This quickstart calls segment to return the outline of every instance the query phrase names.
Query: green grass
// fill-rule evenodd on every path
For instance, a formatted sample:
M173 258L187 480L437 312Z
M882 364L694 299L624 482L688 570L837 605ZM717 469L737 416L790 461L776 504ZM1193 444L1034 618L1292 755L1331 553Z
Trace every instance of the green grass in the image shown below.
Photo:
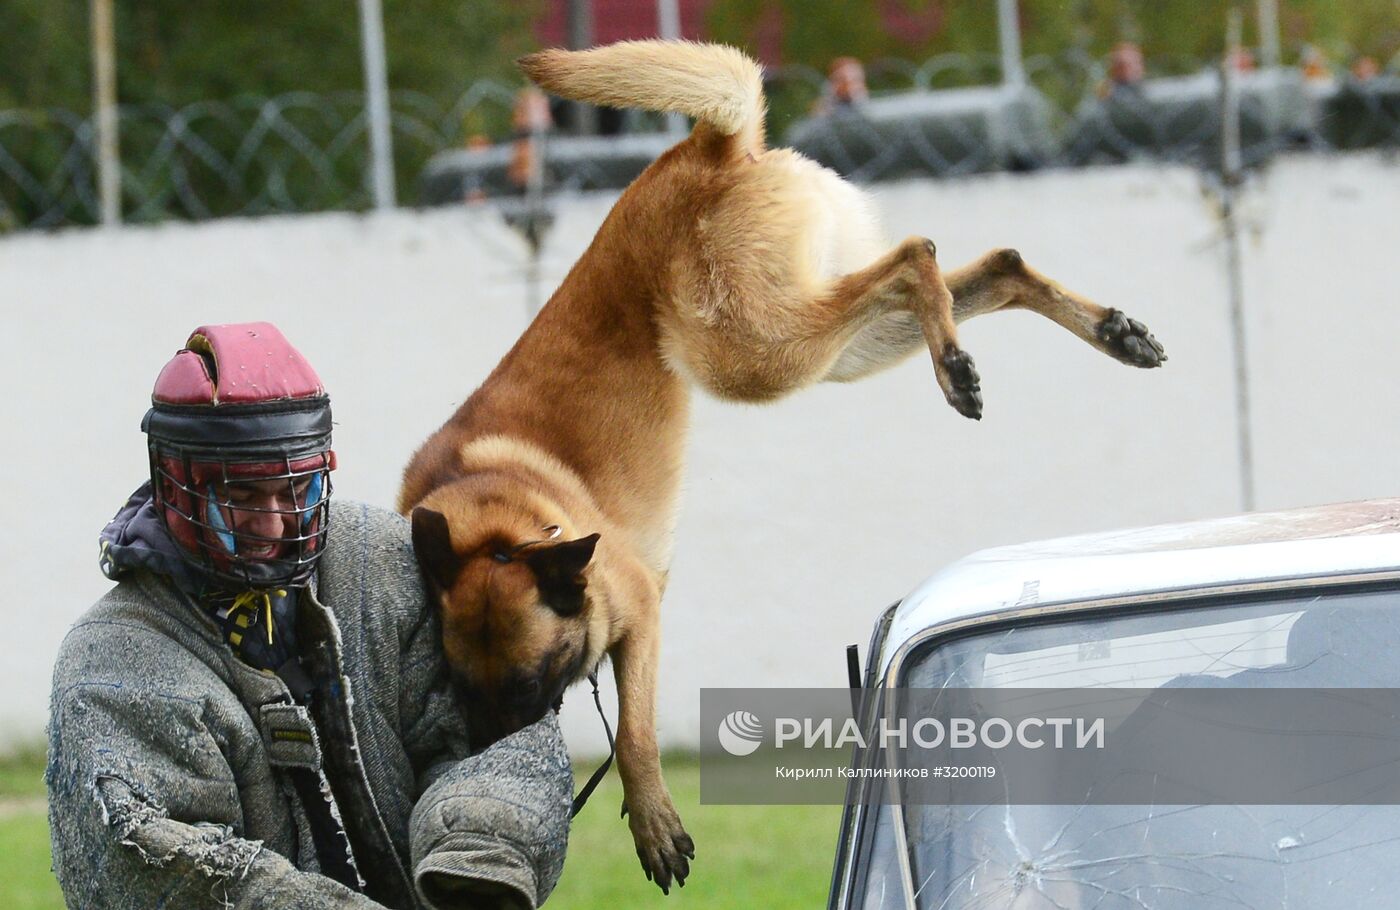
M30 798L44 795L43 773L45 758L45 746L41 743L32 743L0 756L0 800Z
M63 910L63 901L51 871L47 818L43 800L44 790L43 779L44 753L42 744L23 748L0 759L0 906L8 910Z
M0 905L9 910L62 910L64 905L56 882L50 870L50 856L47 819L42 808L10 815L4 802L0 802Z
M667 781L698 853L687 885L666 897L642 874L625 820L620 819L621 786L614 771L595 792L573 826L565 871L548 907L556 910L589 910L593 908L645 908L725 910L729 908L809 908L825 904L840 810L837 806L736 807L699 805L699 769L693 758L668 758L665 763ZM7 910L62 910L63 902L50 868L47 820L42 801L42 749L0 760L0 908ZM592 761L578 763L580 785L595 765Z
M572 910L655 907L676 910L692 907L719 910L730 908L807 908L824 906L829 884L841 807L837 806L703 806L699 804L699 768L693 759L668 758L664 763L666 777L681 816L696 845L696 856L685 888L672 887L669 898L644 878L627 825L618 815L623 791L615 774L610 774L575 820L564 874L548 906ZM577 769L581 783L593 766L582 761Z

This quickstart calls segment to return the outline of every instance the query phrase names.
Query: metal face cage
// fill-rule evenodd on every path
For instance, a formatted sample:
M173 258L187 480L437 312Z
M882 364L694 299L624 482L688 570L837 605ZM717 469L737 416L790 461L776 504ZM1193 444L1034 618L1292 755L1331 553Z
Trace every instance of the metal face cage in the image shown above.
M208 578L246 588L305 585L324 551L329 528L333 457L329 449L308 453L252 453L229 459L226 452L205 454L151 440L150 459L153 493L162 523L194 567ZM269 515L276 516L283 533L271 533Z

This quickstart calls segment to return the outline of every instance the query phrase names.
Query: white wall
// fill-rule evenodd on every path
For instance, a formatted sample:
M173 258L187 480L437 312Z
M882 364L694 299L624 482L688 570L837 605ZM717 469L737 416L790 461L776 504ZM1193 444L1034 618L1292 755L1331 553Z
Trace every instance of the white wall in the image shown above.
M859 385L822 387L771 407L698 402L684 510L665 613L660 726L667 744L695 742L700 686L843 685L845 644L866 641L875 615L941 565L979 547L1076 532L1229 513L1238 509L1232 376L1219 223L1194 171L1144 166L874 187L893 239L913 232L935 238L945 267L1005 244L1019 247L1036 268L1149 324L1172 356L1163 371L1137 371L1112 362L1046 321L1027 314L999 314L964 325L961 338L982 371L986 418L966 422L943 403L925 356ZM8 345L0 364L0 419L7 435L0 534L0 746L38 736L45 717L51 659L67 626L108 586L96 568L96 533L146 472L139 424L156 371L198 323L272 319L317 367L336 402L337 494L390 506L408 454L487 373L525 325L524 246L485 209L371 216L331 215L11 237L0 241L0 296ZM1396 494L1400 317L1390 277L1397 244L1400 168L1376 157L1282 160L1250 189L1247 298L1261 508ZM552 289L588 242L613 196L568 199L545 251L545 284ZM577 689L566 707L566 730L576 752L597 752L603 739L586 692Z

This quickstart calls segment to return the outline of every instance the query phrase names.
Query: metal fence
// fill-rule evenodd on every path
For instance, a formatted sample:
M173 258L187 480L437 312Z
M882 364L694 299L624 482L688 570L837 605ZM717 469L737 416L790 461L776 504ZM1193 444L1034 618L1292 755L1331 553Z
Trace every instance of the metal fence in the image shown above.
M1026 58L1026 86L1002 86L995 55L944 55L921 63L882 59L866 66L871 99L814 115L827 85L821 72L801 67L784 67L769 75L769 135L858 180L1092 164L1147 157L1210 164L1219 137L1218 78L1208 62L1156 60L1140 85L1113 84L1104 60L1073 54ZM301 93L198 103L179 108L145 105L120 107L123 210L126 220L135 222L367 208L370 204L367 124L361 92L327 95ZM1342 72L1321 80L1283 69L1243 75L1241 118L1245 162L1255 164L1286 148L1400 147L1400 76L1392 69L1364 82ZM97 222L93 119L65 110L0 110L0 231ZM511 190L474 172L470 160L446 179L429 164L438 154L470 145L480 161L492 160L491 139L510 139L510 112L519 87L482 81L449 104L408 91L391 96L396 175L400 198L439 203ZM628 180L631 167L607 168L608 142L591 138L586 154L562 154L569 139L556 136L548 170L548 189L593 188ZM660 119L633 118L632 129L660 130Z
M326 94L302 93L197 103L179 108L126 104L119 108L124 218L136 222L361 208L369 206L367 125L361 92ZM0 111L0 228L44 228L97 222L93 119L60 109ZM483 81L446 107L421 94L401 92L394 94L392 112L398 175L411 186L412 175L437 151L460 142L463 130L480 120L483 130L508 122L514 89Z

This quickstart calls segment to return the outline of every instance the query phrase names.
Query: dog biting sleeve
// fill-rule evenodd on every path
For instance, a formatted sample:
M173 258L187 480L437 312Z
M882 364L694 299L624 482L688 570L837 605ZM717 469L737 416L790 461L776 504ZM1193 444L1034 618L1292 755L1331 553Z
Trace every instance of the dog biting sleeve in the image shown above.
M406 523L396 517L375 537L385 545L385 554L374 573L378 616L393 615L399 632L399 713L402 741L416 778L416 799L408 824L414 883L420 900L434 910L448 910L485 899L491 905L537 907L552 891L562 871L570 821L572 770L554 714L471 756L463 712L473 708L458 701L443 661L440 624L423 591Z

